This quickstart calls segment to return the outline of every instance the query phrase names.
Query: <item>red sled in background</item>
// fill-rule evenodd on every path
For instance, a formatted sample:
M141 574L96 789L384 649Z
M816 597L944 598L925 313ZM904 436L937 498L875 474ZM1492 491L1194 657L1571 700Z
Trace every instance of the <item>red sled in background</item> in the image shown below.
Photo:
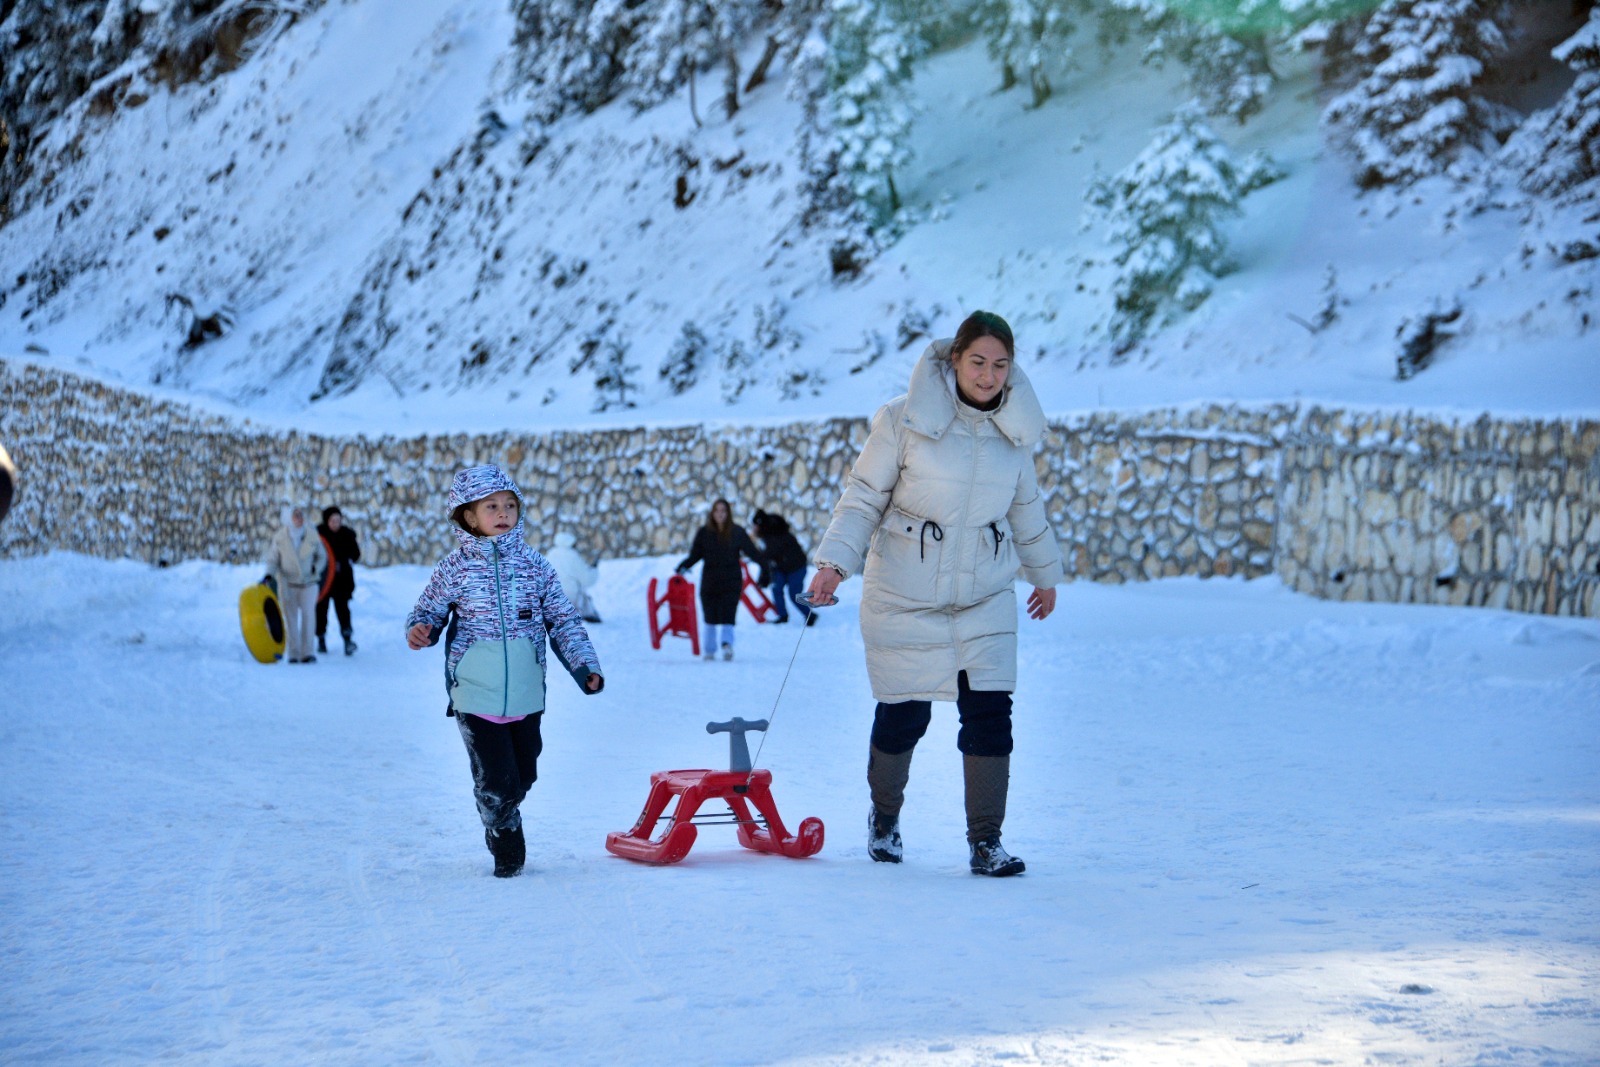
M699 626L695 598L695 585L677 574L667 579L665 596L657 597L658 579L652 576L647 590L648 618L653 649L660 650L662 637L666 635L686 637L691 641L692 653L697 658L700 654ZM666 620L662 623L660 608L667 607Z
M740 597L743 604L750 612L757 623L765 623L768 613L776 614L776 607L763 589L751 575L748 562L741 560L742 581Z

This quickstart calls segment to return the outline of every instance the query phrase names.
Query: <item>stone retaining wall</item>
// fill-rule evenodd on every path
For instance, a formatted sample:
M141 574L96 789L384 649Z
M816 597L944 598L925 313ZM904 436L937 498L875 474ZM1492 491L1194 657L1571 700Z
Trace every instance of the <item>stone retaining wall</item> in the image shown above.
M1311 407L1211 405L1136 413L1094 413L1052 421L1035 457L1041 485L1073 577L1116 582L1179 575L1280 575L1294 589L1330 597L1502 606L1528 611L1594 615L1600 574L1600 424L1590 421L1441 420L1412 414L1376 414ZM473 461L505 464L528 496L530 541L541 546L565 528L591 558L683 552L713 497L727 496L741 519L758 506L787 514L808 546L818 539L868 427L861 417L739 428L701 427L402 437L335 437L267 429L210 415L46 367L0 361L0 436L20 468L20 495L0 533L0 557L57 549L159 562L258 559L285 503L339 504L360 535L366 564L431 563L454 545L444 517L445 492L456 469Z

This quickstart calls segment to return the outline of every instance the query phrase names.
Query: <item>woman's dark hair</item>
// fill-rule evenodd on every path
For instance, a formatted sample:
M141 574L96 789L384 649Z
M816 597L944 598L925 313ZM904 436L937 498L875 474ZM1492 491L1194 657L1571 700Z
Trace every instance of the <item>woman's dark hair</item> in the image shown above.
M325 525L331 517L336 514L342 516L342 512L338 506L328 506L322 510L322 520Z
M978 338L993 337L1002 343L1009 357L1015 358L1014 338L1009 324L1000 316L991 312L979 310L972 313L960 324L950 349L950 358L954 360L964 353Z
M708 511L705 526L711 530L722 542L730 542L732 534L732 515L731 506L727 500L718 497L713 503ZM717 505L722 505L727 517L721 525L717 523L715 516Z

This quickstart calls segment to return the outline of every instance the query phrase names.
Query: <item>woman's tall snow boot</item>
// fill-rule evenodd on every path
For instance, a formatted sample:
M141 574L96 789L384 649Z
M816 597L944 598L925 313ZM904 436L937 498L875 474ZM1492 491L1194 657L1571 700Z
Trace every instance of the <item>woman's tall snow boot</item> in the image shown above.
M970 849L970 867L973 873L987 876L1004 877L1022 873L1026 869L1023 861L1008 854L1000 844L1001 827L1004 820L1009 782L1009 756L982 756L964 755L965 800L968 826L967 833Z
M869 754L868 779L873 805L869 815L868 853L874 861L897 863L903 860L903 846L898 826L898 815L902 806L913 750L898 754L887 754L870 745Z

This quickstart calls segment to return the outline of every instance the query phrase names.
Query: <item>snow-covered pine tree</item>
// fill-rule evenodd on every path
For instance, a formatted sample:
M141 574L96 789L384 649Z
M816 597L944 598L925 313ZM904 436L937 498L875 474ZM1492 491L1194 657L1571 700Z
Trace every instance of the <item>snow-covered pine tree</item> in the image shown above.
M1510 130L1509 112L1481 96L1476 89L1487 64L1506 46L1495 17L1501 0L1389 0L1368 19L1355 47L1368 70L1362 80L1330 102L1324 118L1346 131L1357 161L1357 183L1364 188L1411 183L1442 172L1464 180L1497 136Z
M1031 107L1041 106L1053 92L1048 72L1063 65L1070 55L1069 39L1077 28L1073 17L1085 8L1084 0L980 0L970 15L983 34L989 55L1002 67L1002 91L1009 90L1025 77L1031 90Z
M787 95L800 105L801 118L795 135L800 166L798 224L803 232L828 231L831 235L829 251L830 267L836 277L854 277L877 249L868 212L856 195L852 178L841 169L839 145L834 135L833 108L829 91L831 53L829 46L833 18L830 0L797 0L785 4L774 23L774 31L783 41L780 54L788 64Z
M722 371L721 391L724 402L731 405L737 402L747 388L757 380L753 361L743 342L736 338L728 338L723 341L719 349L719 361Z
M636 407L634 395L640 390L634 379L639 365L627 362L628 343L616 338L609 338L602 342L595 358L595 412L603 412L614 408L629 409Z
M1592 8L1587 22L1578 32L1552 51L1554 56L1577 72L1575 80L1555 106L1531 116L1507 145L1505 158L1526 191L1541 196L1561 196L1600 178L1600 7ZM1600 195L1600 191L1590 191L1590 197Z
M1086 199L1109 223L1109 240L1118 249L1113 257L1120 270L1113 284L1114 310L1108 328L1114 351L1120 357L1138 342L1159 318L1177 308L1192 310L1210 295L1215 279L1227 270L1226 243L1219 226L1224 217L1240 214L1240 200L1261 178L1235 165L1227 148L1205 122L1200 108L1194 103L1179 109L1134 162L1112 178L1093 181Z
M839 172L846 177L857 200L866 205L878 226L889 222L902 205L893 176L912 159L908 141L914 112L909 89L912 62L920 45L904 0L832 0L826 72L830 124Z
M650 27L653 11L628 0L511 0L516 26L513 39L516 77L526 88L532 107L531 116L536 122L548 124L574 109L589 113L612 100L624 89L625 63L640 33Z
M679 335L659 366L659 377L667 383L673 395L680 395L693 387L698 382L701 370L712 349L710 339L691 321L685 321Z
M730 116L738 109L739 75L738 49L744 37L767 14L762 0L658 0L635 8L632 38L621 61L621 82L636 107L648 109L688 85L694 118L699 121L696 86L696 73L721 60L725 69L723 95L725 112Z

